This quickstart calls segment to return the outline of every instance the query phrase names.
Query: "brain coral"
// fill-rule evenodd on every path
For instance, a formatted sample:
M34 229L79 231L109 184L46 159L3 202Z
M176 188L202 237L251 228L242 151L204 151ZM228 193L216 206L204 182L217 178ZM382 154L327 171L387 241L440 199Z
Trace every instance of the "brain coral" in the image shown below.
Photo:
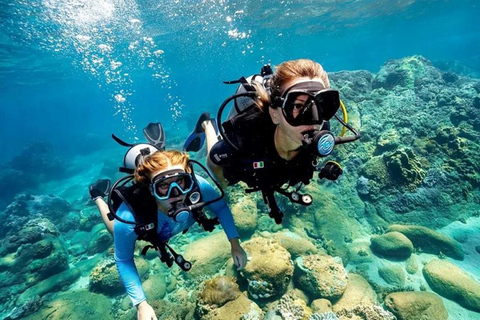
M226 302L234 300L241 294L240 290L235 278L223 276L219 276L210 280L206 280L205 287L200 296L204 303L211 305L215 305L219 307L225 304Z

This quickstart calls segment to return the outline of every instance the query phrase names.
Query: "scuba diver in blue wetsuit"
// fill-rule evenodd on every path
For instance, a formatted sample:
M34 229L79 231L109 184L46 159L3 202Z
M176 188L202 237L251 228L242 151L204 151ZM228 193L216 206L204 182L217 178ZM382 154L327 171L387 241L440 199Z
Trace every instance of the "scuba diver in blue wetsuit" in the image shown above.
M277 192L288 197L291 202L309 206L313 201L310 195L299 193L300 188L310 182L315 171L319 171L319 179L336 180L343 171L340 165L333 161L329 161L320 169L318 159L330 155L336 145L357 140L361 135L347 123L347 114L337 90L330 89L328 76L319 63L306 59L285 61L276 67L274 74L269 65L264 66L259 74L226 83L235 83L240 84L235 95L228 98L219 109L216 121L206 112L201 115L194 130L186 140L183 150L190 151L198 151L207 139L207 164L212 174L222 186L232 185L243 180L250 188L246 192L261 191L270 215L279 225L282 221L283 214L276 203L274 193ZM330 130L330 121L335 119L343 126L342 133L336 137ZM222 123L222 114L224 109L231 101L233 105L226 121ZM343 119L336 114L341 107L343 114ZM349 136L343 136L347 129L354 134ZM294 191L289 191L289 187L294 187Z
M110 180L100 179L89 187L90 196L97 206L108 229L114 236L115 260L120 277L132 302L137 308L137 319L157 319L154 310L148 303L133 259L136 239L148 240L151 244L143 249L143 255L150 248L158 250L161 261L171 267L174 262L187 272L192 265L169 246L167 241L175 235L185 231L195 223L199 223L206 231L212 231L216 224L220 223L230 242L233 260L238 270L243 269L247 262L247 255L239 243L239 238L230 209L222 198L223 192L220 197L213 187L204 179L193 172L193 160L189 160L188 154L177 151L163 151L164 143L130 145L115 137L113 138L123 145L131 147L124 157L124 166L121 171L133 174L118 180L110 189ZM204 214L202 209L208 206L217 217L210 219ZM108 202L102 200L108 193ZM147 140L151 141L146 132Z

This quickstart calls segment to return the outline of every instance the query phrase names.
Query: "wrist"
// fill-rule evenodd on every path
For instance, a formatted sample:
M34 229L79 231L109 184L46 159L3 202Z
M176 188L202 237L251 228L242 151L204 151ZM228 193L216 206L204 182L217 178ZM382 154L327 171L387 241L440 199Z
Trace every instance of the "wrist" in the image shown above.
M140 309L146 306L147 305L148 305L147 301L145 300L136 305L137 309Z
M240 245L239 238L233 238L229 240L232 247L240 247Z

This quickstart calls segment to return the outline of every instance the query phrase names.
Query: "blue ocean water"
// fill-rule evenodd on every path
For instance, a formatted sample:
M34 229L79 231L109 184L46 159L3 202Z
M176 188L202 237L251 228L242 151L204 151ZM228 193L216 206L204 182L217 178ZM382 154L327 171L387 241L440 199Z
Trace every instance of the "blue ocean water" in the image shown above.
M47 0L43 1L2 1L0 5L0 87L1 102L0 131L3 160L9 160L34 138L46 139L62 149L75 153L75 147L87 134L105 137L105 143L109 143L107 136L113 131L125 138L140 137L140 129L150 121L161 121L167 127L176 126L184 137L200 110L214 111L233 89L221 82L257 72L264 63L277 64L285 60L306 57L321 62L327 71L367 69L375 73L386 60L419 54L431 60L456 61L478 72L480 68L478 14L478 3L473 0L445 1L175 1L64 1Z
M194 0L153 1L119 0L0 0L0 146L5 170L0 173L0 218L7 220L6 214L13 212L23 219L27 212L46 216L62 228L61 236L68 244L70 269L78 268L85 272L71 287L50 285L44 307L62 291L71 292L88 287L90 269L80 262L102 260L103 251L93 254L87 253L85 240L99 230L81 219L98 216L87 194L87 185L99 177L120 177L116 171L125 150L111 139L112 133L129 142L143 141L142 129L150 122L160 121L165 127L168 147L179 148L204 110L215 114L224 99L234 93L235 87L222 82L257 73L264 64L277 65L285 60L307 58L320 62L327 72L363 70L376 74L387 61L421 55L443 71L476 79L480 79L480 30L478 23L480 4L474 0L392 0L382 1L364 0L326 1ZM425 207L438 206L438 215L431 216L431 227L456 240L466 255L464 261L453 261L479 281L480 239L478 175L473 168L479 154L474 153L448 154L452 161L470 155L468 166L451 164L458 176L445 178L450 164L447 158L430 162L433 168L418 189L407 191L387 204L405 203L414 209L399 212L399 219L431 212ZM326 190L343 200L350 196L345 185L352 186L353 200L336 207L327 196L316 194L319 210L342 211L346 217L354 217L360 222L353 227L369 234L381 233L372 221L365 222L362 216L378 216L382 224L393 223L380 209L372 209L374 200L362 198L359 183L348 175L357 177L362 164L378 154L362 149L360 142L357 153L371 153L348 163L342 184L327 184ZM32 302L23 308L8 299L10 294L16 297L30 285L11 283L12 250L0 257L0 288L6 288L0 296L0 316L27 315L44 309ZM447 139L457 135L478 144L474 130L460 126L460 132L431 132L430 140L419 146L410 141L402 143L426 150L431 142L446 137L449 148L458 141ZM480 319L478 311L465 308L456 301L443 297L451 319ZM379 118L376 128L366 116L365 145L372 136L387 145L396 135L389 132L379 138L367 131L381 127L391 119ZM464 202L446 205L449 188L441 184L461 184L465 175L470 177L469 186L455 191ZM407 279L415 291L423 291L426 287L421 270ZM9 235L3 247L18 239L7 232L16 225L11 219L0 228L0 233ZM459 114L451 117L452 123L460 123L476 114L460 110ZM258 231L284 232L259 218ZM420 265L427 263L432 257L420 250L415 255ZM324 246L329 235L310 238L319 247ZM387 287L372 269L366 273ZM72 318L82 318L84 312L76 310ZM112 309L117 309L121 298L117 296ZM296 211L282 202L293 217ZM44 206L60 212L43 212ZM186 240L178 240L177 246L186 246ZM57 217L65 212L69 214L65 220ZM357 113L353 112L352 118L359 123ZM190 290L188 281L180 283ZM461 80L456 88L463 91ZM206 235L198 232L195 239ZM358 239L371 239L363 234ZM445 189L432 190L438 185Z

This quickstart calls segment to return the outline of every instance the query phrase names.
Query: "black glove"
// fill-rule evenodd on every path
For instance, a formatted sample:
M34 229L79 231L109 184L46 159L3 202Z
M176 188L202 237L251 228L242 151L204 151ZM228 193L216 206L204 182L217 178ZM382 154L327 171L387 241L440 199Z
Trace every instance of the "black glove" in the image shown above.
M89 193L92 200L93 201L94 201L99 198L102 198L108 195L109 190L111 185L111 181L108 179L100 179L96 181L96 182L89 186Z
M324 179L333 180L331 181L337 180L339 176L343 173L343 170L340 165L336 162L332 161L328 161L322 169L320 170L319 175L319 179L326 178Z

